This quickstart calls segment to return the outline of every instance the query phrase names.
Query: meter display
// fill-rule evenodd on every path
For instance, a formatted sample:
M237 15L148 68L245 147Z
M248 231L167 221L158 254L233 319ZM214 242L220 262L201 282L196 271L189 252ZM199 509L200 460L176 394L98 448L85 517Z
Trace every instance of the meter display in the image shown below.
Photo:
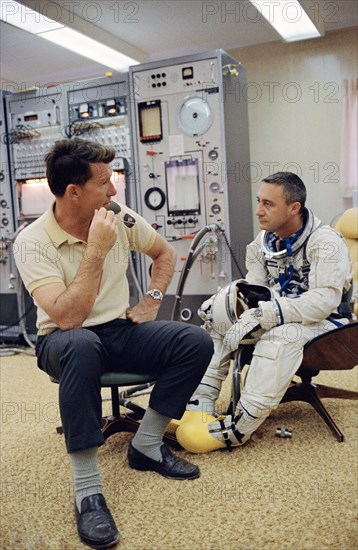
M181 104L177 114L177 120L179 128L186 134L194 136L204 134L211 126L213 119L212 111L208 103L200 97L190 97Z
M152 210L157 210L161 209L165 202L165 195L163 191L159 188L157 187L153 187L149 189L148 189L144 197L145 204Z
M189 160L184 159L180 161L169 161L165 162L165 168L167 189L168 205L168 215L179 215L191 213L200 214L199 183L199 171L197 159Z

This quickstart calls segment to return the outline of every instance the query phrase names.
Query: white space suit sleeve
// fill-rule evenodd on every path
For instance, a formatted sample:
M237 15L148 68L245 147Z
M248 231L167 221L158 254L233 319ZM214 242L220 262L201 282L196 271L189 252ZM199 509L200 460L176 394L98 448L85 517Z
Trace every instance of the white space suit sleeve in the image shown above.
M296 298L282 297L277 298L284 323L299 322L305 325L326 319L339 306L342 296L342 289L348 287L348 282L351 277L351 264L348 249L344 240L332 229L328 228L326 230L314 232L310 238L307 247L307 258L310 264L309 283L309 289Z

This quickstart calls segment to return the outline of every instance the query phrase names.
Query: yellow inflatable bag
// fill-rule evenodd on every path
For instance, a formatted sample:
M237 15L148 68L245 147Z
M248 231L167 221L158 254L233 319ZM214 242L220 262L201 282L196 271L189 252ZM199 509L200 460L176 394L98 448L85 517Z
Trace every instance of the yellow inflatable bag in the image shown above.
M168 432L174 435L181 424L188 422L193 423L206 422L206 418L209 416L212 418L211 416L204 413L200 411L186 411L180 420L172 419L166 430Z
M208 414L195 412L195 414L201 417L196 417L195 422L184 422L179 425L176 431L176 438L182 447L188 451L194 453L207 453L216 450L226 448L225 443L219 441L210 435L208 431L208 424L215 421L218 419Z

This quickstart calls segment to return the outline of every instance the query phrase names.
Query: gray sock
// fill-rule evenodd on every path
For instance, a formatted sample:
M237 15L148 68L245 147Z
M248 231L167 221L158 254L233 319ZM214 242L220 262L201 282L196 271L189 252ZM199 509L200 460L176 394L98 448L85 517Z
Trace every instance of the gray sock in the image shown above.
M102 493L102 487L100 475L97 463L97 458L98 446L68 454L71 461L75 496L76 504L78 511L81 511L81 503L83 498L95 494Z
M140 452L152 459L161 462L162 460L162 455L160 451L160 448L163 443L162 439L165 431L172 418L163 415L149 408L148 408L132 441L132 445Z

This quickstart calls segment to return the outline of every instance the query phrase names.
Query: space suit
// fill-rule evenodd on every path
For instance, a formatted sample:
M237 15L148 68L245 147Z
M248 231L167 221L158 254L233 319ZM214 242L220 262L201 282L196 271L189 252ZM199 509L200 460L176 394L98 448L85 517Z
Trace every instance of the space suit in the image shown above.
M349 322L351 314L349 305L341 298L347 295L351 286L352 266L344 239L330 226L322 224L309 209L304 208L305 223L299 232L282 241L273 233L261 231L256 238L247 248L246 260L247 276L240 286L261 285L269 290L269 294L258 301L257 307L249 307L230 328L215 320L215 295L205 302L199 311L214 342L214 354L207 371L187 407L187 411L199 411L206 413L212 421L208 425L209 440L204 440L183 423L177 431L177 438L184 448L193 452L203 452L245 443L253 433L279 404L301 363L304 345L313 338ZM250 336L254 337L255 346L251 363L235 414L215 420L215 403L228 372L231 353Z

